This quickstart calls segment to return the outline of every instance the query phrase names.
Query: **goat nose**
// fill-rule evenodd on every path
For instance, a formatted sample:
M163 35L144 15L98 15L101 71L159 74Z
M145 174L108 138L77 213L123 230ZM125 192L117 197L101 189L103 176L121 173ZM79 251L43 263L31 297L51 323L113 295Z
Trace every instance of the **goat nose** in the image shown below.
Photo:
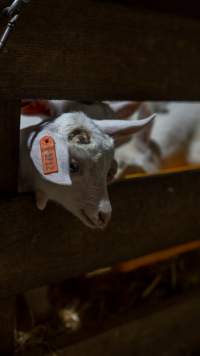
M100 210L102 211L99 211L98 215L99 221L102 226L106 226L109 221L111 216L111 212L107 212Z

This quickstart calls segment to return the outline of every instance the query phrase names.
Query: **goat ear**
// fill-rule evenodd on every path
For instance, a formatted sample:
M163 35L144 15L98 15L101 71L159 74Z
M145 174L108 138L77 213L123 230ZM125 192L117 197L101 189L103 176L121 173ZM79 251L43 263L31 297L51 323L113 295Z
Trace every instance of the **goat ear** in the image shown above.
M107 101L106 103L108 104L115 113L116 118L119 119L127 119L131 117L137 110L139 107L141 103L142 102L132 101Z
M44 210L47 204L48 200L48 199L45 193L39 190L35 192L37 193L35 195L36 201L36 205L39 210Z
M22 101L21 112L23 114L28 116L31 115L37 115L39 116L44 115L49 117L53 117L54 115L54 111L53 106L49 100L30 100L26 99Z
M96 125L98 125L100 129L106 133L107 134L111 136L115 139L121 138L135 133L142 129L146 126L150 124L155 117L155 115L151 115L150 117L144 119L138 120L127 120L129 121L123 120L94 120Z
M142 129L137 133L135 134L134 139L135 141L138 145L147 146L149 145L151 134L154 123L152 120L151 122Z
M30 156L33 163L36 169L41 176L46 180L52 183L63 185L67 186L72 184L71 179L69 173L69 155L68 146L65 140L59 135L51 132L46 129L43 129L38 133L33 134L29 141ZM48 139L50 143L50 146L42 146L46 139ZM45 169L44 159L47 164L47 169ZM48 165L50 162L50 166Z
M153 120L141 130L135 135L135 142L139 143L137 144L141 144L144 146L148 146L149 143L152 130L154 124L154 120ZM149 103L142 103L139 109L138 116L138 120L141 120L147 116L152 114L151 107L147 104Z

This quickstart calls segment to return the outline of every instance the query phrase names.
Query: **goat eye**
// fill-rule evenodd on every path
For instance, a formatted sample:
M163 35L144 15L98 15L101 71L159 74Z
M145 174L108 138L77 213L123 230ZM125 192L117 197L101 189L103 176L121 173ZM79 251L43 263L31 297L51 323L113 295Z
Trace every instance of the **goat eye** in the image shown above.
M90 142L90 137L89 133L85 130L81 129L76 129L70 133L68 139L69 137L69 141L73 142L71 143L80 144L89 144Z
M78 163L78 162L73 159L70 161L70 173L78 173L80 169L80 167Z

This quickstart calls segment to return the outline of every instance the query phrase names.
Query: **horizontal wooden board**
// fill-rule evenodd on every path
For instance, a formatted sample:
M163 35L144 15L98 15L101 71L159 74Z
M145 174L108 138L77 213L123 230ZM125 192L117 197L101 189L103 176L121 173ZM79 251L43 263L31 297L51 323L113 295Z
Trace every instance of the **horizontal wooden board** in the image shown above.
M146 355L153 356L196 356L200 354L199 331L199 319L200 315L199 300L199 291L193 291L189 294L185 294L169 298L158 305L154 302L149 305L147 299L143 307L136 310L122 311L111 318L105 319L102 325L92 323L93 328L89 323L83 327L78 331L71 333L63 331L55 333L54 337L50 334L45 338L45 342L37 343L36 340L29 344L22 353L17 353L18 356L52 356L53 351L57 356L86 356L90 354L93 356L117 356L121 355L132 356L142 356Z
M110 187L110 192L113 209L112 221L105 231L93 231L83 226L78 220L63 209L53 204L49 204L48 208L42 212L35 208L33 199L28 196L20 196L13 199L0 199L0 259L1 263L0 274L0 297L6 297L42 285L85 273L101 267L105 267L120 261L140 256L178 244L185 242L199 239L200 229L199 213L200 209L200 171L194 171L175 174L151 177L121 182Z
M6 356L10 356L13 355L14 345L14 339L15 319L15 298L7 298L4 300L1 299L0 304L0 341L1 339L0 346L0 355Z
M46 1L34 0L26 8L19 19L16 29L11 35L7 46L0 54L0 95L23 97L64 98L84 100L101 99L130 99L200 99L199 81L200 69L199 65L200 57L200 22L193 18L179 15L179 11L175 14L148 8L136 6L134 1L111 1L89 0L80 1L76 0L52 0Z
M123 4L129 5L133 5L139 8L148 9L152 9L155 11L164 11L170 14L170 13L174 13L178 15L190 16L194 18L199 18L198 5L198 3L194 0L190 1L190 6L187 5L189 4L180 0L169 0L165 2L158 0L150 0L152 1L146 0L101 0L104 1L110 1L116 4L117 2Z
M153 314L147 314L138 320L132 313L132 320L127 321L121 317L121 325L116 326L105 332L83 341L56 352L57 356L86 356L91 353L94 356L117 356L121 355L132 356L142 356L146 355L153 356L192 356L199 355L200 351L200 347L198 329L200 313L199 302L199 295L187 297L182 299L178 298L175 303L159 310L154 310Z

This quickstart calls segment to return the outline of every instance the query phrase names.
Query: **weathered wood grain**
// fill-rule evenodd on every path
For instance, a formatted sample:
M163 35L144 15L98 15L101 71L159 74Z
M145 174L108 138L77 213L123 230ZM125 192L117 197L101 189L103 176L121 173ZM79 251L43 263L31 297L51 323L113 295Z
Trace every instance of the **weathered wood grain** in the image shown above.
M199 81L200 69L199 65L200 55L200 22L192 18L162 11L136 7L134 2L89 0L80 1L76 0L52 0L46 1L35 0L27 6L19 20L15 31L9 39L8 45L0 55L0 94L5 96L32 97L66 98L88 100L96 98L119 99L200 99Z
M27 347L23 353L17 353L17 356L51 356L53 351L59 356L86 356L90 354L93 356L118 356L122 355L131 356L142 356L146 355L153 356L196 356L200 354L199 333L199 319L200 315L199 300L199 291L193 291L189 294L179 295L157 304L158 301L151 303L146 302L142 307L117 314L105 320L101 326L88 323L83 326L81 330L75 333L64 332L56 333L54 337L50 336L45 339L45 343L38 344L33 342L31 347Z
M16 193L17 190L18 166L19 138L19 130L20 108L20 100L9 100L0 98L0 164L1 168L0 173L0 193ZM15 311L15 298L0 299L0 355L11 355L14 347L14 329L15 319L14 315ZM0 233L2 239L6 238L2 229ZM4 217L6 219L6 211Z
M8 192L12 193L17 191L18 160L19 142L19 132L20 110L20 101L16 100L4 100L0 97L0 167L1 165L0 174L0 192L3 193Z
M13 355L14 345L14 335L15 319L14 315L15 311L15 298L8 298L6 299L0 299L0 355L4 356Z
M37 211L31 198L23 196L13 199L0 200L0 259L1 263L0 274L0 297L6 297L45 284L53 282L94 270L100 267L104 267L120 261L140 256L177 244L192 240L199 239L200 233L200 221L199 217L200 205L200 171L182 173L152 177L118 183L110 188L111 198L113 206L113 219L106 231L93 231L85 227L75 218L58 206L52 204L43 212Z
M169 0L165 2L158 0L150 0L152 1L146 0L100 0L103 1L109 1L113 3L114 4L119 3L125 5L133 5L139 8L147 9L151 9L155 11L164 11L170 14L171 13L179 15L190 16L194 18L199 18L198 4L196 1L192 0L188 6L188 3L187 3L180 0Z
M81 342L60 350L56 352L58 356L86 356L91 353L94 356L118 356L122 355L131 356L142 356L146 355L153 356L188 356L199 355L200 349L198 329L200 313L199 302L199 295L177 299L175 303L171 305L165 306L161 309L145 315L141 318L134 317L134 311L131 318L129 314L129 321L121 316L121 325L117 325L113 328ZM39 352L36 354L39 356Z

